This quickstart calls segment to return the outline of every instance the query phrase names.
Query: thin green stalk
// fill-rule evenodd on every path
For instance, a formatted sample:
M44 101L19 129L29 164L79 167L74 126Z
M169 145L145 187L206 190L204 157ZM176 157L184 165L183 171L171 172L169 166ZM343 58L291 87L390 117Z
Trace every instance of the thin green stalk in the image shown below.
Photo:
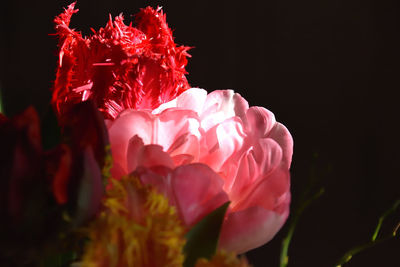
M318 191L308 199L306 201L302 202L301 206L295 211L295 214L293 218L289 224L289 229L288 233L284 239L283 238L280 257L280 267L285 267L287 266L289 261L288 252L289 246L296 226L300 217L304 211L311 203L317 199L322 196L325 191L324 188L322 188Z
M395 212L397 208L398 208L400 204L400 200L398 200L392 205L393 206L389 209L379 218L377 226L371 238L371 241L375 241L378 235L381 228L383 222L386 218L388 216L394 212Z
M357 254L376 245L395 237L397 234L397 232L400 227L400 223L398 223L394 229L391 234L383 237L378 237L384 220L386 219L386 217L395 212L400 205L400 200L397 200L391 207L391 208L384 212L382 216L378 219L378 223L373 233L370 241L364 244L355 247L351 249L342 256L339 260L335 267L340 267L344 264L348 262Z

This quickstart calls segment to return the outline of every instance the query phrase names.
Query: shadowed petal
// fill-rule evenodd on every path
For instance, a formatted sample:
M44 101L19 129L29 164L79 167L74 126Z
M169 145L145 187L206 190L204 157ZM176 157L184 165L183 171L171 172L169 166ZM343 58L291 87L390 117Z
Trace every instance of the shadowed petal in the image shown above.
M182 166L175 169L172 174L171 181L172 190L175 197L178 209L187 225L192 225L203 217L229 200L227 194L222 190L223 182L220 176L210 169L207 165L197 163Z
M267 210L258 206L253 207L237 212L232 212L229 214L224 222L220 238L219 247L229 251L233 251L237 253L242 253L260 246L270 241L282 226L286 219L287 214L281 215L272 211Z

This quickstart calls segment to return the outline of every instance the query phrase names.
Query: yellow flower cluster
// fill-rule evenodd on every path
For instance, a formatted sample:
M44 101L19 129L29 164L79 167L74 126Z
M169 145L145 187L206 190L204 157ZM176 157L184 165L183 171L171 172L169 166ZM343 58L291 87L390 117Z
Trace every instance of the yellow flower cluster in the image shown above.
M196 264L195 267L250 267L245 258L238 258L235 253L230 253L223 251L217 251L216 255L209 261L205 259L199 259Z
M185 241L184 236L185 232L174 207L169 206L167 199L148 187L142 185L138 179L133 177L126 177L119 181L112 179L112 187L108 192L104 203L105 209L89 228L89 242L86 247L82 262L82 266L110 267L153 266L179 267L183 265L184 258L182 251Z
M185 229L178 217L175 208L169 205L167 199L150 187L142 185L137 178L128 176L120 180L111 179L112 187L107 191L104 203L105 209L91 225L89 229L89 241L86 246L82 261L75 266L84 267L182 267L184 260L183 248L185 244ZM209 261L205 259L198 259L195 267L249 267L245 260L237 258L235 254L218 251L216 255Z

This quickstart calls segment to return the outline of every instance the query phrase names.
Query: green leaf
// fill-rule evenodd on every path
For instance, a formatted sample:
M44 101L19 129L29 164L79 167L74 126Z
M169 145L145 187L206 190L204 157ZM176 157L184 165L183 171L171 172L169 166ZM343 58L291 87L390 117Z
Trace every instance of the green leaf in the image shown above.
M200 258L204 258L209 259L215 254L218 244L219 237L224 217L230 202L227 202L209 214L195 225L186 235L187 242L184 248L185 259L183 267L191 267L195 266L196 261Z
M46 150L52 149L61 143L61 129L58 123L57 117L52 107L50 105L43 119L41 124L43 148Z

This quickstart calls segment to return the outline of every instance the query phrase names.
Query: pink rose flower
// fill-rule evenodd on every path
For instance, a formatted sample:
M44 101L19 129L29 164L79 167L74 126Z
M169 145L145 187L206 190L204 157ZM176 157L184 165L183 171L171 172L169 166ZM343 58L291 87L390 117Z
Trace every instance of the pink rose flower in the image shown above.
M107 121L114 163L112 171L115 178L136 171L143 182L155 185L176 205L185 223L190 226L229 199L231 203L223 225L220 241L220 246L228 250L242 253L262 245L271 240L284 223L289 213L290 193L290 167L293 149L293 140L287 129L275 120L274 114L262 107L250 107L245 99L231 90L215 91L209 94L204 90L193 88L184 92L173 100L164 104L153 110L125 110L113 121Z

